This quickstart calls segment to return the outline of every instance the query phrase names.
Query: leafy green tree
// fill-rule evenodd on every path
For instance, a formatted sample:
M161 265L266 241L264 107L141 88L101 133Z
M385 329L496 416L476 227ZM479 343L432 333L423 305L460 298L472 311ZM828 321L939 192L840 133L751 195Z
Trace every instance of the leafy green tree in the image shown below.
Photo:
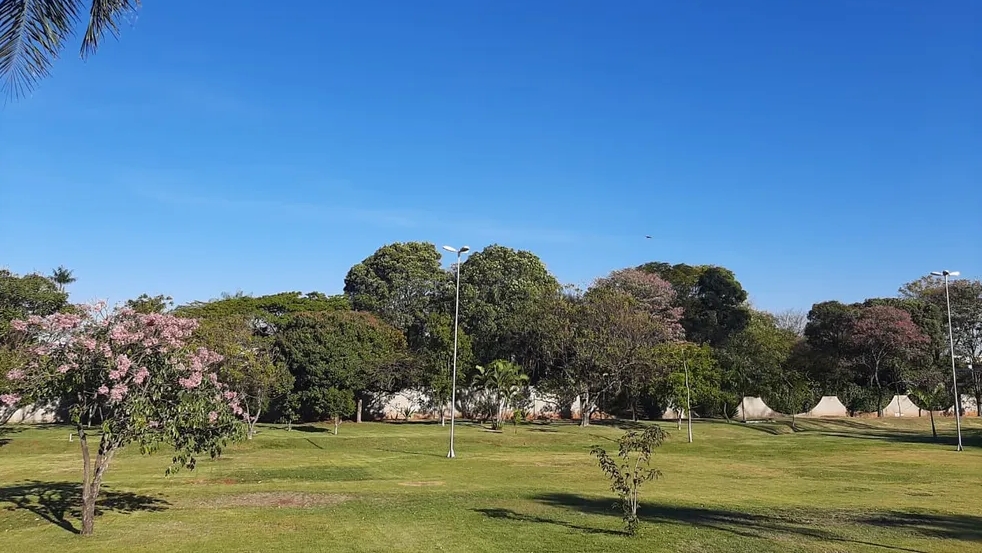
M59 266L54 270L49 278L52 281L58 286L60 292L64 292L67 285L71 284L77 281L73 274L73 272L63 266Z
M758 311L751 311L750 321L746 327L732 336L725 346L717 350L717 356L723 371L724 385L732 399L743 402L743 398L749 395L765 395L767 382L783 383L783 379L771 379L770 374L780 374L783 368L788 362L799 339L793 330L779 328L777 318L769 313Z
M125 306L133 310L138 313L146 314L157 313L166 313L174 303L172 297L164 295L150 296L147 294L142 294L134 299L125 300Z
M816 396L814 384L808 379L807 374L786 364L782 364L768 371L763 398L768 405L779 412L791 414L791 426L793 430L797 430L796 421L797 414L809 411L815 404Z
M846 404L846 397L842 397L854 382L856 378L851 361L855 356L851 339L851 330L859 308L836 301L829 301L814 304L807 316L808 320L804 332L807 348L802 359L811 379L819 388L824 395L840 395L840 399Z
M934 411L943 411L954 405L954 396L951 391L949 376L946 371L935 366L933 369L922 372L916 382L910 394L912 400L919 408L928 410L932 429L932 435L935 441L938 437L934 416Z
M428 315L438 308L441 296L447 296L449 283L448 276L441 266L441 256L434 244L425 242L407 242L389 244L380 248L370 256L351 268L345 278L344 292L350 299L352 309L371 312L403 331L424 321Z
M302 414L302 409L303 397L302 393L296 393L291 391L285 395L279 405L280 415L280 422L285 422L287 431L291 431L294 422L298 420Z
M688 341L699 343L708 343L714 347L722 346L731 336L744 328L749 323L750 313L746 304L747 294L731 270L720 267L707 265L693 266L683 264L673 265L655 262L641 265L638 270L659 275L673 286L676 292L677 304L684 311L681 323L685 330Z
M227 386L238 394L247 426L247 439L253 439L260 418L273 401L286 395L292 388L294 379L283 362L277 359L272 339L257 333L250 319L240 316L233 316L222 319L207 319L202 321L195 333L194 342L220 354L224 358L218 365L218 375Z
M473 380L474 386L484 390L489 396L496 408L496 412L492 425L493 430L501 429L503 421L505 408L513 404L515 399L521 395L521 390L527 386L529 378L522 370L520 366L505 360L495 360L486 367L477 366Z
M421 388L426 394L432 408L440 413L441 425L445 423L446 408L451 399L453 353L453 320L451 316L441 313L429 313L421 323L413 325L407 333L407 342L419 374L407 380L409 385ZM474 364L470 336L461 329L458 333L457 357L458 377L466 378Z
M534 310L539 300L544 296L557 294L561 288L558 282L549 272L540 259L531 252L515 250L499 245L491 245L473 254L461 265L461 319L464 327L473 339L473 349L476 361L486 363L498 359L510 359L523 365L526 361L514 353L526 351L528 345L521 343L525 336L528 314Z
M618 495L618 503L621 507L628 534L633 536L637 533L639 526L638 510L640 503L640 491L643 484L660 476L660 470L650 468L650 459L655 448L661 446L665 439L665 433L658 426L648 426L642 432L631 431L619 438L617 458L612 457L598 445L592 446L591 455L597 457L600 468L611 482L611 490Z
M357 420L360 420L363 397L382 392L395 393L410 384L414 378L404 336L400 331L369 313L348 311L297 314L285 325L276 337L277 346L289 370L296 380L295 391L307 393L320 393L330 388L354 391L358 396ZM318 416L324 413L308 411L308 416Z
M9 332L9 324L12 319L26 319L31 316L46 316L68 308L68 296L52 280L37 274L31 274L20 276L0 268L0 341L4 341Z
M333 387L329 388L315 388L307 390L304 394L304 401L313 412L329 418L334 424L334 434L338 435L338 430L342 417L350 416L356 409L353 392L349 390L340 390Z
M606 390L627 386L634 393L646 389L657 371L655 346L674 339L676 335L669 325L655 317L640 302L627 292L604 286L590 288L576 308L573 324L573 346L575 350L575 360L567 374L568 381L579 393L581 401L581 425L588 426L599 394Z
M270 295L255 297L241 294L229 295L206 302L195 302L177 307L172 311L175 315L199 319L222 318L233 316L245 316L253 319L257 331L267 335L273 335L296 315L302 313L313 313L349 310L348 300L343 296L328 296L319 292L283 292Z
M705 344L700 345L689 342L668 342L656 347L656 362L662 376L653 383L651 389L652 395L663 400L676 414L678 430L680 429L683 413L688 419L688 427L689 442L692 443L692 407L700 405L712 407L720 401L721 391L721 374L711 347Z
M982 280L956 279L949 282L949 292L951 308L951 327L956 357L964 362L966 379L962 388L974 396L977 405L982 405ZM923 301L934 306L940 320L939 326L941 335L940 356L946 359L939 360L947 364L949 347L947 334L948 326L947 315L948 297L946 297L943 280L932 276L927 276L903 286L900 291L901 297ZM982 417L982 408L977 413ZM932 334L932 343L936 343Z

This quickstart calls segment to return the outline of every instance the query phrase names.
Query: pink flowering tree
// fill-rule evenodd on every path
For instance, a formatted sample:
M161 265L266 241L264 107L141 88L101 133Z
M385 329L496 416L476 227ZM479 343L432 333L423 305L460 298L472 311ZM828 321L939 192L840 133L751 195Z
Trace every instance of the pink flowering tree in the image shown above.
M182 467L193 469L196 457L205 454L215 457L240 431L239 417L242 412L237 395L219 381L213 367L222 357L204 348L191 349L186 343L197 325L197 321L161 314L141 314L129 309L106 310L104 304L82 306L75 312L11 321L11 329L20 333L29 345L27 362L21 367L9 370L6 375L12 389L0 396L0 401L11 407L20 403L57 400L67 408L80 440L83 465L82 512L82 535L92 534L96 502L103 479L117 451L131 443L138 443L143 453L153 452L162 444L175 448L169 473ZM98 436L98 449L93 460L88 441ZM98 430L91 429L94 422L102 423Z

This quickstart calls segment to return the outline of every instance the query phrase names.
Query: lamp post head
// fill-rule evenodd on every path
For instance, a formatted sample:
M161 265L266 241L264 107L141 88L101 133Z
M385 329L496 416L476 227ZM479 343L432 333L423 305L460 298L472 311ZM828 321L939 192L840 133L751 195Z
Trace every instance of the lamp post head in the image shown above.
M469 246L468 246L464 245L466 246L461 247L459 251L461 254L468 252L470 250Z
M941 272L935 271L931 272L931 275L936 276L960 276L960 272L958 271L951 271L945 270L943 271L939 271Z
M457 251L456 249L449 246L444 245L442 248L448 252L457 253Z

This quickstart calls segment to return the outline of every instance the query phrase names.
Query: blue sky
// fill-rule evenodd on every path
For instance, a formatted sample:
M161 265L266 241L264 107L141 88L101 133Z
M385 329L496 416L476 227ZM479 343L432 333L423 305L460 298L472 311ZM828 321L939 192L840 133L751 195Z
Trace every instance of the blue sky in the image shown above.
M72 299L120 301L144 292L170 294L179 302L216 297L225 290L260 294L288 290L340 292L347 269L387 242L417 240L481 247L495 242L536 252L562 281L583 284L611 270L652 260L723 265L732 268L761 309L807 308L815 301L892 295L901 284L933 270L949 268L982 278L982 39L982 4L969 0L938 2L889 0L806 2L752 1L439 1L291 2L287 9L269 10L269 2L243 0L229 13L222 3L172 0L146 3L133 25L87 62L78 61L76 42L33 95L0 109L0 264L20 273L66 265L78 274Z

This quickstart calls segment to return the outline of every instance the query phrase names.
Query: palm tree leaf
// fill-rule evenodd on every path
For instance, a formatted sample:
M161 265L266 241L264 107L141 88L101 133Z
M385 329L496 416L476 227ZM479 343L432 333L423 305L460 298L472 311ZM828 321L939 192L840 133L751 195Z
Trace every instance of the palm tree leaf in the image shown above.
M107 31L118 39L119 33L119 23L126 16L135 13L141 4L140 0L92 0L89 22L82 43L81 54L83 58L95 53L101 40L105 35Z
M47 75L52 61L58 57L66 39L71 33L78 20L79 0L0 0L0 89L9 97L19 97L32 88L39 80Z

